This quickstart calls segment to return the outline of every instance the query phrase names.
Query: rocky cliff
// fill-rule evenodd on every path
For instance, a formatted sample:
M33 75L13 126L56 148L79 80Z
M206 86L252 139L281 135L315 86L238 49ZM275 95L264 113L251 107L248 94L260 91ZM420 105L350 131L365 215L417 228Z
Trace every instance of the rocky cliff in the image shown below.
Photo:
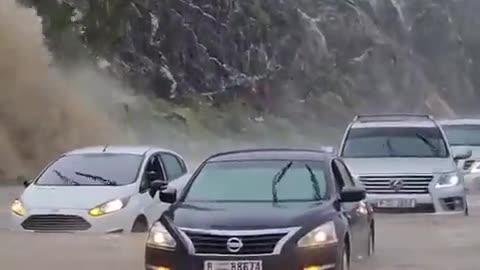
M270 116L288 120L296 129L311 130L314 124L322 123L328 127L343 123L357 112L406 111L427 111L438 115L475 112L480 80L479 18L480 2L475 0L264 0L23 0L23 4L35 7L43 20L45 34L58 60L67 63L86 54L99 59L99 65L115 76L129 83L132 88L150 96L198 112L203 105L219 113L222 123L214 126L211 119L204 120L203 125L220 133L227 129L237 132L249 131L249 125L267 122ZM189 116L177 111L176 116L183 122L189 124ZM227 116L242 111L241 116Z

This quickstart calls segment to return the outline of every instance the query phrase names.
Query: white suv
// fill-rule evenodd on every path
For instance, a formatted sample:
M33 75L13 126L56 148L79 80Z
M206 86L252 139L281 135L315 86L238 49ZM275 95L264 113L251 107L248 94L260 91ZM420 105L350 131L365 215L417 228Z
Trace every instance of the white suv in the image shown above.
M456 153L452 153L443 130L430 115L404 114L388 114L386 115L357 115L347 129L340 147L339 154L345 161L355 176L366 187L368 200L372 203L377 211L402 212L441 213L463 213L468 215L468 209L463 174L458 171L456 161L466 159L471 155L471 151L463 150Z

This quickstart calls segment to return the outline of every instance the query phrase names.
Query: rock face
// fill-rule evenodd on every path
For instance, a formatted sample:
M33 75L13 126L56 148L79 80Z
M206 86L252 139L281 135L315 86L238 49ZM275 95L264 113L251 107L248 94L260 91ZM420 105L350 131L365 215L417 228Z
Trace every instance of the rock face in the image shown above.
M411 111L428 111L438 114L449 114L453 110L462 113L471 113L475 106L480 85L480 33L477 28L480 24L480 0L421 0L220 0L94 0L23 0L26 4L34 5L44 20L45 32L57 54L72 56L71 37L77 37L89 48L89 52L106 60L104 64L116 75L127 79L137 89L144 89L155 96L180 103L192 98L205 97L217 105L227 104L233 100L243 100L260 112L287 116L294 119L328 121L332 116L349 117L352 112Z

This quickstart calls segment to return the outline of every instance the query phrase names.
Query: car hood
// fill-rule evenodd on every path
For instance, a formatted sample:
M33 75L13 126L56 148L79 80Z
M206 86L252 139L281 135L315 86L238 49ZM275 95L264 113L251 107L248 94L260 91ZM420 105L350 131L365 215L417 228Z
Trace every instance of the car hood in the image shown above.
M449 158L345 158L344 160L354 175L385 174L428 174L454 171L456 169L456 165L453 159Z
M216 229L220 230L225 229L233 230L252 229L264 229L286 227L301 226L313 222L317 224L325 220L331 219L335 212L331 204L326 202L321 204L309 203L284 203L277 205L272 205L272 203L222 203L217 202L207 203L188 203L184 202L175 205L164 214L178 227L205 229Z
M135 190L134 185L114 187L110 186L46 186L30 185L20 197L26 208L35 209L48 209L52 208L63 209L89 209L113 199L122 198L132 195Z

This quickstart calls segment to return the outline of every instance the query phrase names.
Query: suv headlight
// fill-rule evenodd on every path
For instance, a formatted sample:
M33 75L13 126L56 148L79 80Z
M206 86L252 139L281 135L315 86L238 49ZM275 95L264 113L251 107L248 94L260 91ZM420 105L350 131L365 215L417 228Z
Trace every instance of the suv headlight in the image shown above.
M26 210L22 203L19 199L15 199L12 204L11 207L11 211L15 214L22 217L26 215Z
M337 234L336 233L335 226L333 220L326 223L317 227L305 235L298 241L297 245L300 247L312 247L321 246L338 242Z
M447 173L449 174L444 174L440 175L440 177L435 187L437 188L452 187L458 184L459 184L460 180L457 174L455 173Z
M470 172L471 173L479 173L480 171L480 163L479 161L475 161L471 167Z
M129 198L126 198L122 199L115 199L101 204L89 210L89 214L92 216L96 217L101 216L118 211L126 206L128 202Z
M157 222L151 227L147 240L147 246L149 246L155 248L166 249L170 250L174 249L176 245L176 241L163 225L159 222Z

